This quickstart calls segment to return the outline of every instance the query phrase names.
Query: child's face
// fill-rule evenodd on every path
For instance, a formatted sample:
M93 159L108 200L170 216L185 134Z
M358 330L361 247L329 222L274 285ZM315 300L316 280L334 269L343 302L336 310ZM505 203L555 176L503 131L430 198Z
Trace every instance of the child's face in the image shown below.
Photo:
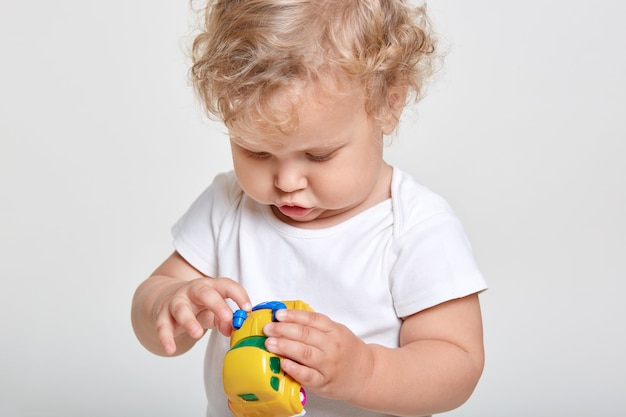
M339 222L389 197L391 169L383 160L382 134L393 129L395 122L379 124L366 113L363 98L352 95L338 95L320 100L305 95L299 113L299 127L294 133L286 134L275 131L253 137L236 137L231 135L231 146L235 170L240 186L250 197L260 203L272 206L275 215L286 223L307 228L326 227Z

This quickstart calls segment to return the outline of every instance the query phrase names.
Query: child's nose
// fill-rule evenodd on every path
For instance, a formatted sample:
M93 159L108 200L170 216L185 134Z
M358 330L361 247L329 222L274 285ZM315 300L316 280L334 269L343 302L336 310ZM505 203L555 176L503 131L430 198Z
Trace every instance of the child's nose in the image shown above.
M284 192L293 192L305 188L307 185L307 181L306 176L302 169L295 163L282 163L279 167L275 175L274 186Z

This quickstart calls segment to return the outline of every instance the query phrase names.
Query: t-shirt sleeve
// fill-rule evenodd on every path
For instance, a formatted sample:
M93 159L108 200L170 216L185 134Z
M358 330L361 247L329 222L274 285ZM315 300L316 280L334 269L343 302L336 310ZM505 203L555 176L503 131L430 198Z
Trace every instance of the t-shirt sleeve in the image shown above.
M229 209L240 195L233 173L218 174L212 183L192 204L186 212L172 228L173 244L176 251L191 265L207 276L214 277L218 274L218 263L216 247L219 234L220 226Z
M488 287L477 265L469 242L460 221L452 211L442 211L420 221L412 226L396 239L394 246L395 261L392 269L390 285L397 315L401 317L405 317L441 303L482 291Z

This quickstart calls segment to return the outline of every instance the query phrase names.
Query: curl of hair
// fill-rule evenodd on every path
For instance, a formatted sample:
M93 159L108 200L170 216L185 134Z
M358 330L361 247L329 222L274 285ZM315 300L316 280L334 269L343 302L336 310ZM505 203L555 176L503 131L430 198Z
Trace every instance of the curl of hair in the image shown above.
M363 88L367 112L376 118L385 109L388 88L397 83L407 85L410 99L419 100L426 80L433 73L436 43L424 5L412 8L405 0L208 0L204 11L203 28L194 40L191 48L192 62L190 78L196 93L209 114L222 120L229 129L245 129L246 124L262 122L283 130L293 129L297 124L297 101L301 87L312 82L329 89L342 85L341 77L354 80ZM324 82L330 78L335 79L333 83Z

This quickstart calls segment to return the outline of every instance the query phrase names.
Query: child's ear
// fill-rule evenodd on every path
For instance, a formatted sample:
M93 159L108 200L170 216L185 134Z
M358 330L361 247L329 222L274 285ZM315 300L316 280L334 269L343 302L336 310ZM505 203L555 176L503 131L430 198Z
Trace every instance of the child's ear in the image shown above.
M384 135L389 135L393 132L397 125L403 110L406 104L408 90L406 85L402 84L394 84L388 88L387 104L383 111L381 128Z

